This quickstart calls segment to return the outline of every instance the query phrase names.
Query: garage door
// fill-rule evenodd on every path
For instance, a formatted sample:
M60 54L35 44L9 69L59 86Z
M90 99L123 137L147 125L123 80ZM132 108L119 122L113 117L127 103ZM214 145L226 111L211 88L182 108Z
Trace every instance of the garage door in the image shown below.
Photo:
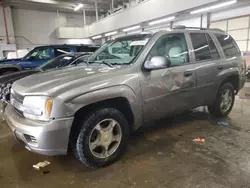
M210 24L210 28L218 28L223 30L231 35L236 41L239 47L242 52L250 52L250 16L244 16L244 17L228 19L227 20L212 22Z

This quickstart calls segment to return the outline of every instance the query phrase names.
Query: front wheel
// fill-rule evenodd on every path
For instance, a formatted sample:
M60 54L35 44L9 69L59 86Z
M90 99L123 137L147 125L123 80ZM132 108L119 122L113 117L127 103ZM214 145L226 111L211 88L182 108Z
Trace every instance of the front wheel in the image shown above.
M126 119L122 113L116 109L112 108L102 108L93 113L86 117L83 123L82 122L82 127L77 138L75 150L75 154L78 159L87 166L93 168L97 168L106 166L112 163L119 158L126 148L129 135L129 129L128 124Z
M235 98L235 94L233 86L229 83L226 83L220 87L215 100L213 104L207 107L211 115L217 118L227 116L231 111L233 107Z

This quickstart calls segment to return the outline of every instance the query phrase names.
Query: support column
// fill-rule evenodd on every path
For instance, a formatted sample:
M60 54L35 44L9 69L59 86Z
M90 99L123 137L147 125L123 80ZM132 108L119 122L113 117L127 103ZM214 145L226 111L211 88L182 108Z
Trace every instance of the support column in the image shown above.
M211 13L207 13L207 28L210 28L211 17Z
M111 3L112 7L111 5L112 8L112 12L114 9L114 0L112 0L112 5Z
M58 27L60 27L60 19L59 10L57 8L57 17Z
M97 2L95 2L95 6L96 16L96 21L100 20L98 18L98 11Z
M86 13L84 8L83 10L83 15L84 23L84 27L87 25L86 20Z

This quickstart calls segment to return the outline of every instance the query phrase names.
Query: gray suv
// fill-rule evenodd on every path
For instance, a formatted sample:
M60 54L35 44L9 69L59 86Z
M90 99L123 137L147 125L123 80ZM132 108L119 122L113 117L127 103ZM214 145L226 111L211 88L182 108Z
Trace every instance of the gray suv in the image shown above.
M217 29L199 29L180 28L169 31L163 31L152 34L140 34L121 37L106 43L89 58L86 66L65 68L58 70L35 74L17 81L13 85L11 96L11 103L6 107L5 118L13 132L16 139L24 143L26 148L30 151L45 155L65 155L70 147L78 159L87 166L94 168L103 167L110 164L120 157L127 145L130 133L136 130L144 123L148 121L174 115L198 106L208 106L209 112L215 117L222 117L229 114L234 104L235 96L243 86L245 82L246 65L236 44L232 37Z

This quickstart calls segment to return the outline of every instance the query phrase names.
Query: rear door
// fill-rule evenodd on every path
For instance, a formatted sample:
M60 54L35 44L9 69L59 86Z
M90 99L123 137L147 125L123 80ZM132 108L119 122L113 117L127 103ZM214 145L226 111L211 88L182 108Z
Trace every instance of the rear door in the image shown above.
M170 59L171 63L171 67L156 70L146 71L142 71L140 76L142 93L142 97L144 101L144 119L145 121L170 115L183 111L192 107L195 99L196 75L194 70L194 66L190 60L189 56L189 52L186 40L184 33L170 33L162 36L157 40L155 44L150 51L147 60L149 60L155 56L164 56Z
M233 38L229 35L223 34L215 34L216 39L218 40L219 44L220 45L224 55L224 60L221 64L221 67L224 71L222 75L221 73L220 81L225 79L227 76L231 76L227 74L232 74L233 69L235 71L237 71L233 73L239 74L240 72L240 78L243 82L241 83L243 84L245 79L245 75L246 67L244 59L241 55L241 53L236 43ZM242 85L240 86L241 88L242 86Z
M192 51L193 62L195 63L195 69L197 77L197 85L196 100L196 105L205 105L210 104L213 100L215 95L216 95L218 79L219 79L218 74L219 76L220 71L222 71L221 64L224 61L221 59L221 55L214 42L212 38L208 33L202 32L190 32L190 37L193 48Z

